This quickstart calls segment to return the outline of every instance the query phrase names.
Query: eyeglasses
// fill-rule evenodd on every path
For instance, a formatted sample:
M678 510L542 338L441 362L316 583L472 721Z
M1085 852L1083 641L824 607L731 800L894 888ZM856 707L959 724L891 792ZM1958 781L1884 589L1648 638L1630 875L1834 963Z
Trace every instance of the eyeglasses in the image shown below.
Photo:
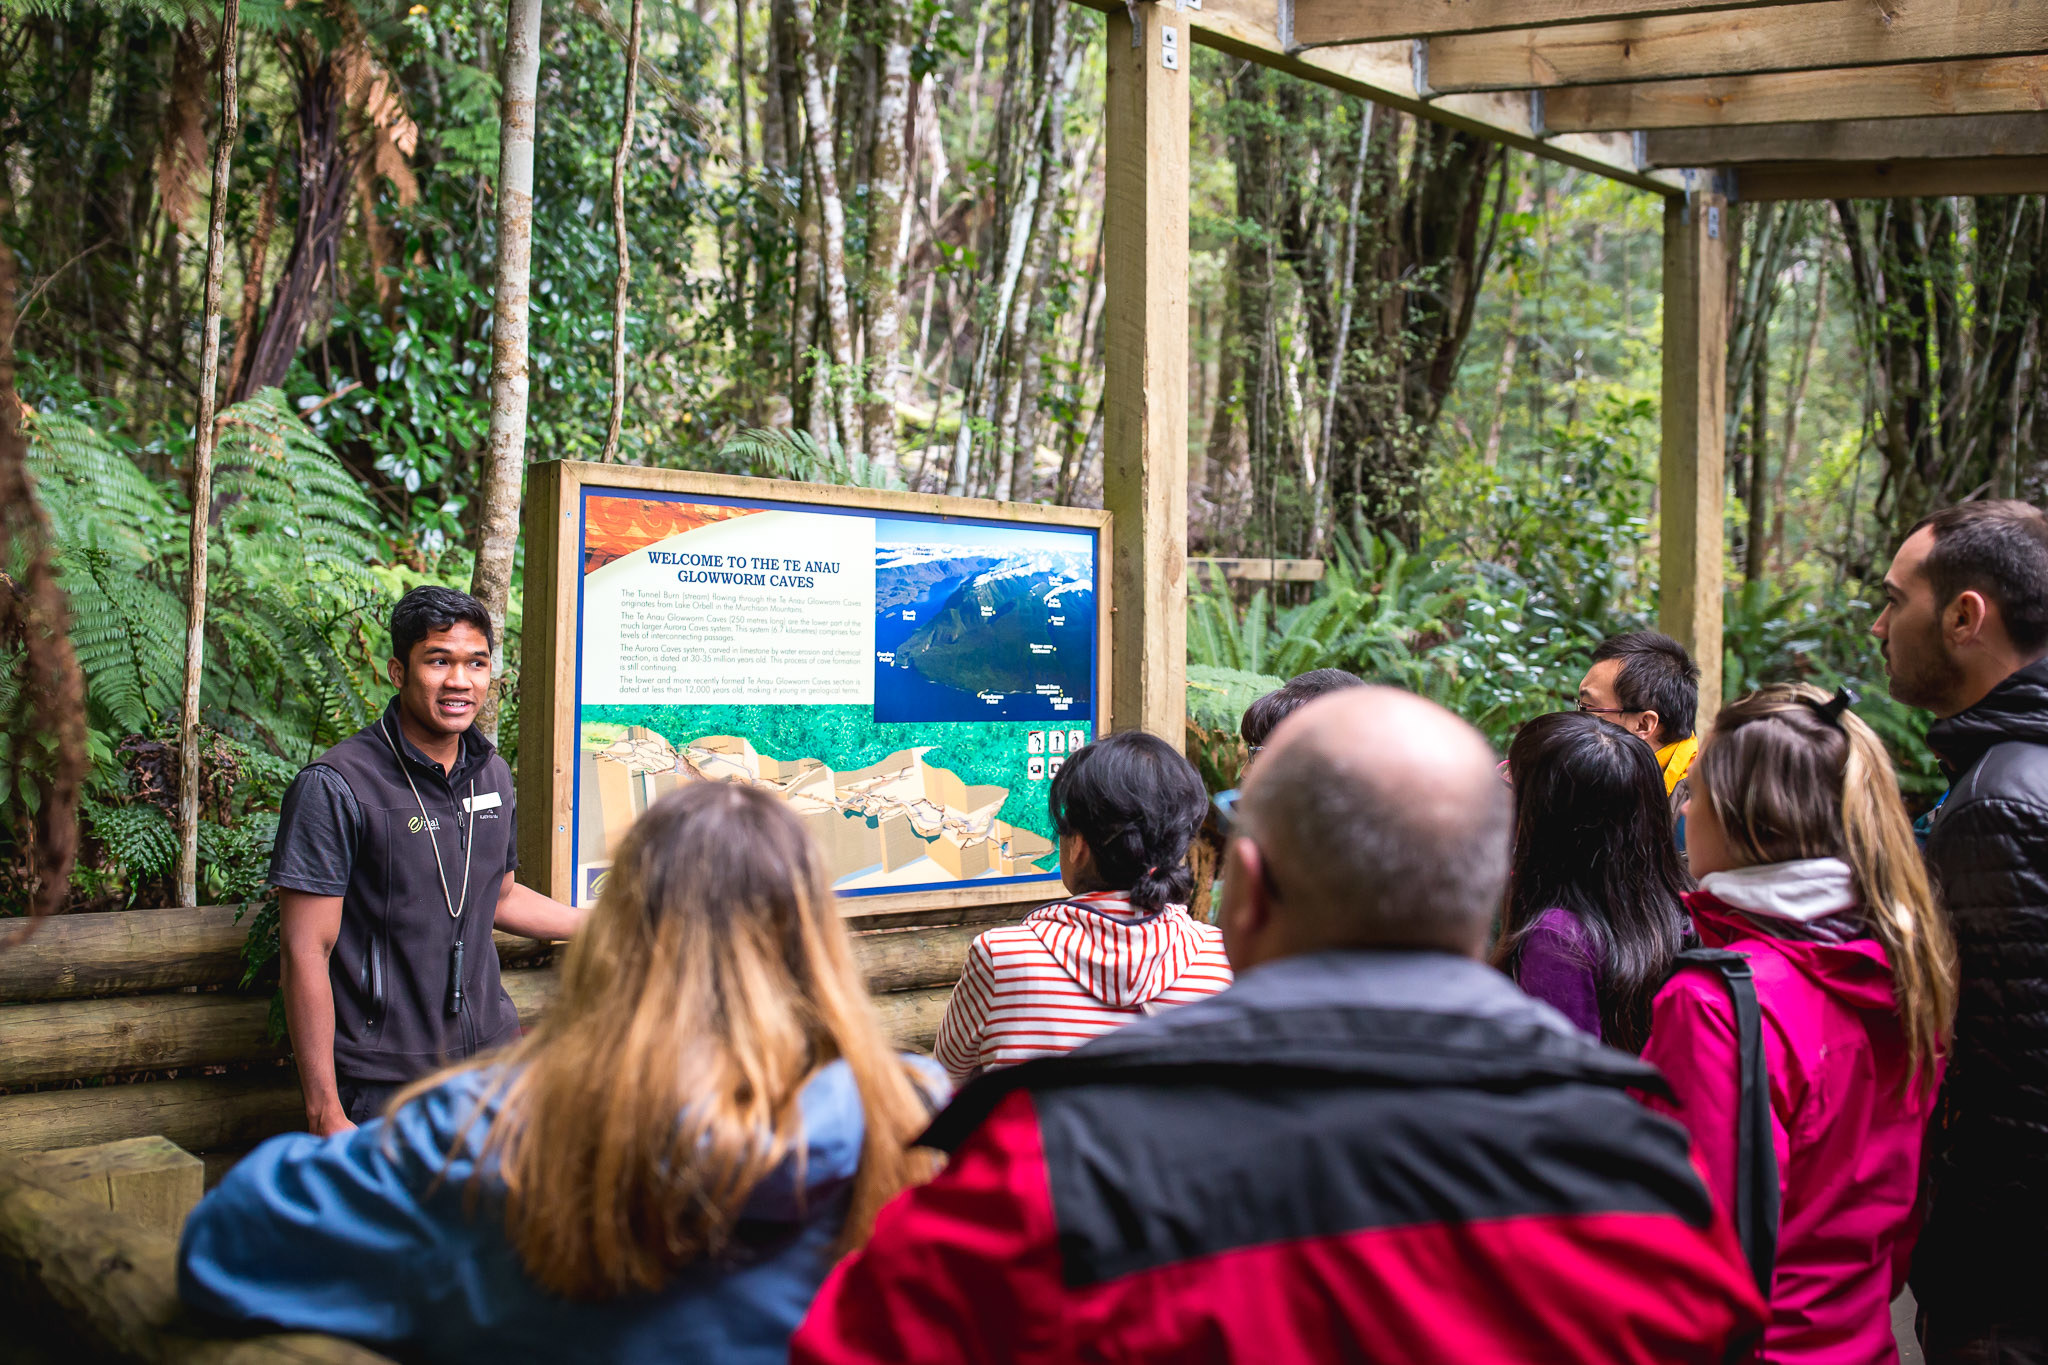
M1631 709L1622 707L1608 708L1590 706L1580 701L1575 707L1578 712L1584 714L1632 714Z

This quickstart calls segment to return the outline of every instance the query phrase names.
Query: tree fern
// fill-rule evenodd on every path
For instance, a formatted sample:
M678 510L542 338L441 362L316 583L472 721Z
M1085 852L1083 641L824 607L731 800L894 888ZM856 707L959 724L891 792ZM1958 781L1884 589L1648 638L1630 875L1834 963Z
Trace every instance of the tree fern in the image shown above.
M224 411L220 419L214 528L209 538L207 654L201 685L202 725L228 740L208 743L236 772L235 818L202 825L201 848L208 894L238 898L260 889L271 828L260 808L274 805L297 765L369 720L377 706L376 664L363 644L365 626L383 609L385 594L370 568L381 550L376 509L345 470L274 388ZM101 763L85 819L132 885L162 880L175 853L171 824L155 806L136 801L111 754L124 735L167 737L182 687L188 514L175 504L176 484L152 481L129 451L87 423L67 415L35 414L30 423L30 466L51 516L58 563L73 611L73 641L87 679L90 734Z
M745 462L764 475L800 481L880 489L900 489L904 486L896 473L860 452L845 452L836 440L827 447L806 431L759 428L742 430L729 440L720 454L728 459Z

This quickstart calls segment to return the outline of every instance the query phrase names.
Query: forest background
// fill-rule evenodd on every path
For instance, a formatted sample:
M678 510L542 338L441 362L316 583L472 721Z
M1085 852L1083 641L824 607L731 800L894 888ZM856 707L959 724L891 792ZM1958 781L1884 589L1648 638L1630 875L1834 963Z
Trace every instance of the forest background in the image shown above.
M1059 0L653 0L564 0L542 14L533 196L527 459L588 458L1098 505L1102 454L1102 17ZM1218 784L1229 778L1242 702L1294 671L1338 665L1440 698L1502 741L1528 716L1568 704L1595 641L1654 621L1661 199L1198 48L1193 60L1190 539L1195 554L1325 558L1317 587L1196 594L1190 605L1190 748ZM501 491L487 480L504 13L485 1L246 0L233 33L241 93L224 197L218 437L206 506L205 654L197 685L199 899L260 897L279 796L296 768L382 707L383 617L397 591L423 580L470 587ZM220 12L199 0L1 0L0 293L0 401L16 403L35 495L1 508L0 907L98 909L174 902L192 490L205 356L208 168L221 143ZM1730 298L1727 693L1788 676L1856 685L1917 800L1939 790L1918 716L1888 701L1868 632L1875 584L1901 531L1929 508L1974 495L2043 496L2045 221L2040 197L1741 206ZM53 620L36 583L62 589L84 695L63 697L37 668ZM84 717L78 856L61 885L64 728ZM512 592L499 741L517 752L517 591Z

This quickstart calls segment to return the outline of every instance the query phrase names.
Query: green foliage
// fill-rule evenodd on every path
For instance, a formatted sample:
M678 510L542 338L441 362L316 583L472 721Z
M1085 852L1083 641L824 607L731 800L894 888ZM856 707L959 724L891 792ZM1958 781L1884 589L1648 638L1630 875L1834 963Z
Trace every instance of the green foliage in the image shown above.
M219 419L213 527L209 530L207 660L201 682L202 762L206 790L200 846L204 892L235 901L260 894L280 794L301 762L370 720L377 682L370 630L385 593L368 566L381 549L375 507L275 389L227 409ZM149 478L139 456L89 411L38 412L30 425L29 464L52 522L58 564L74 615L72 636L87 683L88 720L95 767L85 807L86 833L104 850L100 873L115 869L132 895L168 882L175 859L173 740L182 684L188 530L181 481ZM20 798L11 782L0 794L0 829L18 820Z
M744 464L762 476L845 486L900 490L904 485L895 472L873 461L862 452L846 452L836 439L823 446L808 431L755 428L740 431L725 444L720 453L723 458Z
M1221 791L1237 783L1247 756L1239 730L1244 711L1254 700L1285 685L1283 678L1231 668L1191 663L1188 669L1186 750L1211 792Z
M1533 459L1494 469L1472 455L1447 459L1430 473L1425 523L1435 536L1419 553L1354 532L1337 538L1323 582L1307 604L1273 610L1262 591L1241 609L1217 594L1190 597L1188 633L1190 665L1255 671L1285 677L1320 667L1338 667L1430 697L1469 719L1499 747L1531 716L1570 706L1595 646L1606 635L1654 626L1648 515L1654 412L1647 402L1610 401L1581 427L1555 431ZM1868 631L1875 607L1830 578L1807 578L1779 584L1761 580L1730 587L1724 601L1724 700L1771 682L1800 678L1830 689L1846 682L1863 698L1857 709L1890 747L1909 801L1923 803L1941 791L1942 777L1924 742L1926 716L1890 699L1883 664Z

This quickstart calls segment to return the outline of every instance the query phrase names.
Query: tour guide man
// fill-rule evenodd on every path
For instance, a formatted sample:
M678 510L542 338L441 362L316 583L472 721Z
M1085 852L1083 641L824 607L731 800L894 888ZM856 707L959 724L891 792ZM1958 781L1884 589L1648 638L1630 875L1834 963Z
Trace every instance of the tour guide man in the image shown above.
M326 752L298 775L285 797L269 876L279 893L286 1016L300 1074L309 1131L326 1136L377 1116L396 1089L443 1064L511 1041L518 1035L518 1017L500 982L492 928L536 938L565 939L582 923L582 913L515 883L516 849L512 778L508 765L471 726L489 685L492 643L489 617L474 597L448 589L424 585L406 593L391 613L388 676L398 692L378 721Z

